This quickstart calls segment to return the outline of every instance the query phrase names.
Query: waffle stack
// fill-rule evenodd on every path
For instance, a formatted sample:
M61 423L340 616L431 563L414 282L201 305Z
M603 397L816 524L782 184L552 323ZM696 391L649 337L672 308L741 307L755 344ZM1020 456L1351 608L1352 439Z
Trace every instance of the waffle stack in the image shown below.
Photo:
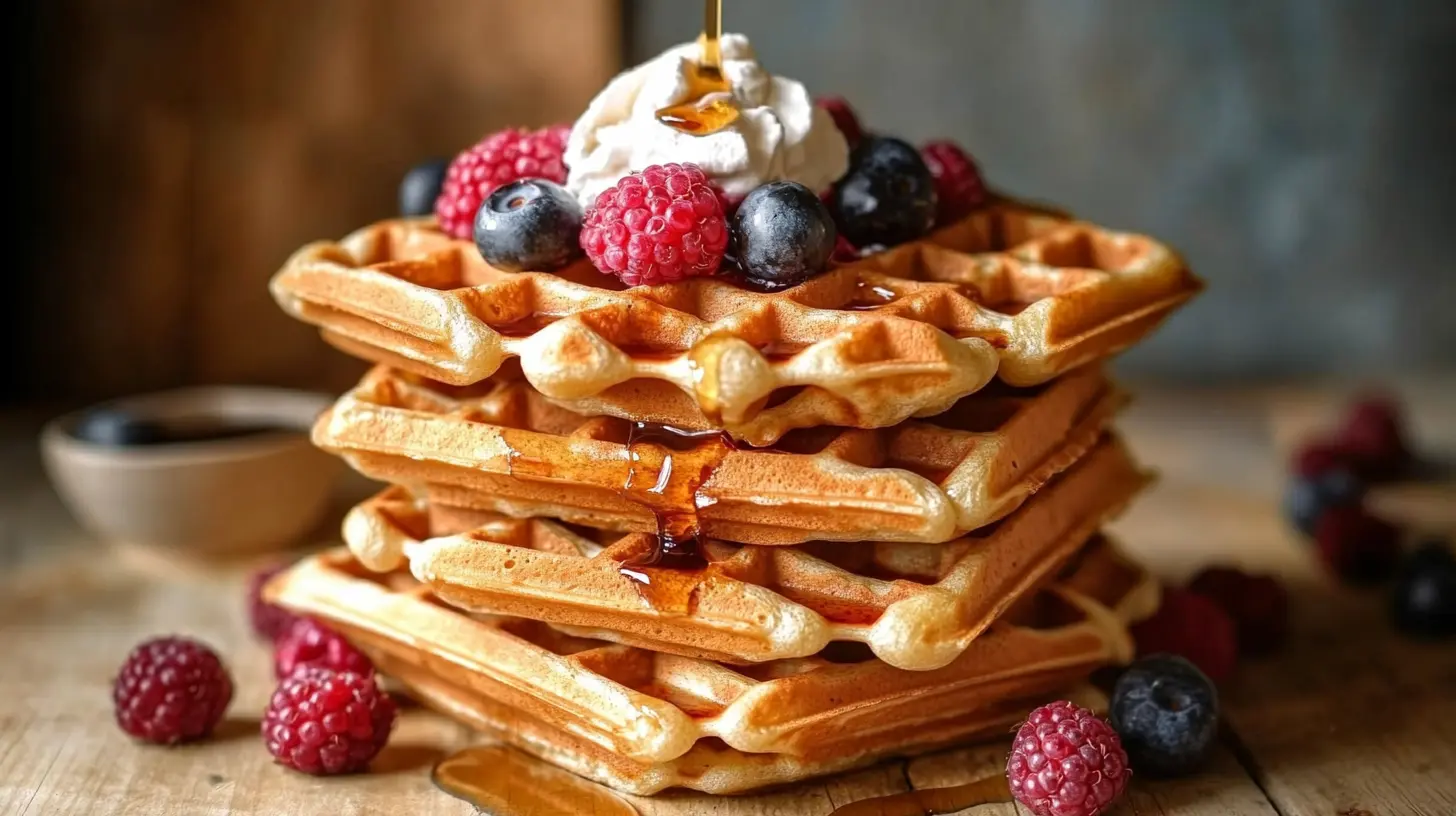
M621 790L645 795L676 786L723 794L778 784L1002 732L1054 695L1096 702L1087 675L1132 655L1127 626L1155 610L1156 585L1099 532L1148 481L1109 426L1125 399L1099 362L1138 341L1200 287L1173 251L1146 237L1118 233L1003 200L928 238L849 263L791 289L765 294L713 277L632 290L582 264L554 273L501 273L427 221L391 221L299 250L272 282L279 303L338 347L378 364L316 424L314 441L390 487L350 512L343 531L348 548L308 559L269 586L276 602L331 622L423 701L517 747Z

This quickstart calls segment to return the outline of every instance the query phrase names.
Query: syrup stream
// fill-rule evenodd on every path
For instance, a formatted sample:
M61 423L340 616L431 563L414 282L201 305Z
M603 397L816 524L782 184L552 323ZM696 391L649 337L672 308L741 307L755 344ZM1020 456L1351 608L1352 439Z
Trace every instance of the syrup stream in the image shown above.
M684 99L675 104L655 111L658 121L681 132L698 136L710 135L727 127L737 120L739 111L732 96L732 87L723 75L721 56L721 0L706 0L703 32L699 40L702 58L688 77L688 89Z

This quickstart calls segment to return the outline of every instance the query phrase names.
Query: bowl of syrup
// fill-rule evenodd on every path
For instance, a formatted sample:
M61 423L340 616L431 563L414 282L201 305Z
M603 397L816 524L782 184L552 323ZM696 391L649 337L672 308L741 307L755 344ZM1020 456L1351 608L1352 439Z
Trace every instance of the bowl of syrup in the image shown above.
M228 557L272 551L297 543L321 524L344 468L340 462L311 446L308 429L330 403L328 395L280 389L226 386L183 389L124 398L55 418L41 432L44 465L59 495L85 529L108 541L172 551L179 555Z

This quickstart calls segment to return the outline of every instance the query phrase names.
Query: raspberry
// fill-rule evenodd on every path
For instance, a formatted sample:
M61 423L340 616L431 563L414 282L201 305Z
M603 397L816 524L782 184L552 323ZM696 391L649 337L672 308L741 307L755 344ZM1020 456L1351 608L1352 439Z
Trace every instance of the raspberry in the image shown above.
M1380 397L1367 397L1353 406L1339 435L1342 446L1348 451L1359 474L1370 480L1389 480L1397 477L1408 467L1411 457L1405 441L1398 408L1392 399Z
M440 195L435 204L435 212L440 229L455 238L469 241L472 237L474 219L481 203L490 193L503 184L525 178L541 178L560 184L565 184L567 174L562 158L570 129L570 125L557 125L536 131L511 128L489 135L480 142L457 155L448 168Z
M621 179L616 185L600 194L585 219L580 238L582 246L597 269L617 276L629 286L671 283L691 276L712 275L717 271L728 244L729 235L722 199L697 165L672 163L651 166Z
M1352 451L1342 443L1323 440L1317 440L1305 444L1296 450L1291 461L1291 468L1295 475L1307 478L1313 478L1335 470L1353 471L1356 457Z
M297 620L286 634L278 640L275 651L275 675L280 679L287 678L302 667L319 668L369 675L375 671L372 662L340 635L317 621L305 618Z
M1361 506L1331 507L1322 513L1315 527L1315 540L1320 556L1327 567L1344 582L1357 585L1373 585L1391 576L1400 559L1400 531L1395 525L1372 515Z
M852 263L861 259L861 255L860 250L853 245L849 240L842 235L838 235L831 256L831 260L835 262L843 264Z
M135 647L122 666L114 682L113 693L116 720L121 729L137 739L160 744L171 744L206 737L221 719L232 698L233 682L217 654L203 643L183 637L165 637L147 641Z
M950 141L932 141L922 146L920 153L934 179L937 196L937 224L943 225L957 220L986 203L987 191L976 164L960 147Z
M834 96L815 99L815 104L829 113L836 127L842 134L851 150L863 139L863 132L856 115L850 107L846 100L841 97Z
M396 716L396 706L392 699L378 687L373 676L308 667L281 681L270 700L261 727L263 737L269 751L280 763L304 773L316 775L344 774L363 770L387 742Z
M1211 567L1203 570L1190 582L1188 589L1213 601L1228 614L1235 624L1239 648L1246 655L1263 655L1277 651L1286 639L1288 626L1288 597L1282 585L1270 575L1251 575L1230 567Z
M1231 617L1210 599L1186 590L1164 586L1160 608L1154 616L1135 625L1131 630L1139 656L1164 653L1182 656L1194 664L1216 683L1221 683L1231 676L1236 665L1238 651L1237 632Z
M250 577L247 592L248 609L251 626L256 634L271 641L275 641L288 632L298 617L278 606L266 602L262 596L262 590L266 583L289 566L288 564L277 564L260 569Z
M1088 710L1062 700L1033 710L1017 732L1007 764L1007 777L1013 797L1038 816L1095 816L1104 812L1122 795L1131 774L1126 753L1117 734L1110 725Z

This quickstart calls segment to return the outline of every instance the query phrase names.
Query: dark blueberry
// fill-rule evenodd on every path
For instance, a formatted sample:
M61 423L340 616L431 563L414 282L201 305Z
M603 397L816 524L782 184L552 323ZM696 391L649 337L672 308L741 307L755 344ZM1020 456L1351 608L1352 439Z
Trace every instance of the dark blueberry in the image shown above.
M524 179L500 186L482 202L474 222L474 240L481 255L491 266L508 271L550 271L562 268L583 254L578 240L583 221L583 211L576 198L559 185L545 179Z
M825 269L836 244L837 231L828 209L814 192L803 185L788 181L776 181L756 188L743 199L733 219L733 235L739 268L757 282L787 286L799 284L815 276Z
M1397 574L1393 600L1393 618L1398 629L1412 635L1437 638L1456 635L1456 558L1444 542L1432 541L1422 545L1405 560Z
M400 215L406 217L415 217L429 215L435 211L435 205L440 193L449 163L447 159L433 159L413 167L404 177L399 187L399 203Z
M73 429L73 435L80 440L100 445L115 446L134 446L160 444L168 439L165 427L156 421L143 418L125 410L112 408L98 408L83 415Z
M901 140L884 137L865 138L851 154L849 171L834 186L831 199L839 230L855 246L885 245L891 246L913 240L927 233L934 225L937 207L934 179L917 150Z
M1293 476L1286 489L1284 507L1287 516L1296 529L1308 536L1313 536L1318 519L1325 509L1336 506L1349 506L1359 502L1365 490L1364 483L1349 470L1341 468L1327 470L1312 477Z
M1141 659L1128 668L1114 685L1109 720L1120 736L1134 770L1153 776L1181 776L1197 770L1206 759L1217 735L1218 695L1213 683L1192 663L1181 657L1159 654Z

